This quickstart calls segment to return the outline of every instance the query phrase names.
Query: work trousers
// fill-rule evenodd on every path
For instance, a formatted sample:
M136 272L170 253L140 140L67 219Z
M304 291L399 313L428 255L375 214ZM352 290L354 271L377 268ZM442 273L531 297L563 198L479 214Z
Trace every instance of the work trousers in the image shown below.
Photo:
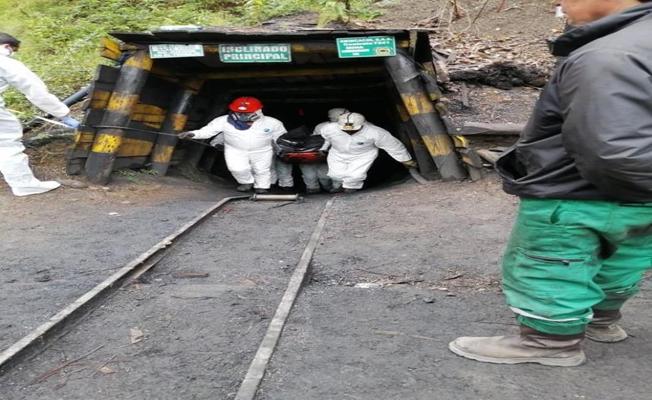
M367 173L378 155L378 149L372 149L374 150L361 154L343 156L331 150L327 158L328 166L328 176L332 179L334 188L342 187L346 189L361 189L367 177Z
M260 189L269 189L271 182L271 174L273 151L271 147L267 150L257 151L245 151L226 145L224 154L227 167L233 176L239 184L254 184L254 187Z
M271 184L278 184L279 187L287 188L291 188L294 186L293 171L293 164L288 163L284 162L277 157L274 157L273 162L271 173Z
M652 203L634 203L630 204L606 201L557 200L547 199L522 199L516 221L503 260L503 288L508 305L517 315L519 323L544 333L560 335L572 335L582 333L592 317L594 310L617 310L639 290L639 284L646 270L652 268Z
M36 178L30 168L27 155L24 152L25 148L22 143L22 128L19 122L11 113L0 107L0 173L6 182L10 187L14 195L19 196L24 196L43 193L61 186L58 182L52 181L41 181Z
M332 185L331 180L328 176L328 165L325 163L316 163L312 164L298 164L302 173L302 177L307 189L314 190L319 190L320 186L325 189L330 189Z

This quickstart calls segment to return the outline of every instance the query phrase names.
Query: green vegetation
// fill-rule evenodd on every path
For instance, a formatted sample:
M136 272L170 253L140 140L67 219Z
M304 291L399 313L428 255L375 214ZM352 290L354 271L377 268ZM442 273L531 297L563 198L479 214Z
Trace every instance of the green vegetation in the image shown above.
M111 31L142 31L165 25L251 26L271 18L306 11L318 12L321 25L334 20L346 21L350 18L371 19L379 14L373 10L373 0L207 0L69 0L58 2L50 0L0 0L0 15L4 16L0 29L16 36L24 42L17 58L24 62L42 78L56 95L63 97L70 94L91 80L96 66L103 61L98 55L99 39ZM21 95L9 90L4 96L11 108L27 112L32 111ZM345 3L350 3L350 10L346 9Z

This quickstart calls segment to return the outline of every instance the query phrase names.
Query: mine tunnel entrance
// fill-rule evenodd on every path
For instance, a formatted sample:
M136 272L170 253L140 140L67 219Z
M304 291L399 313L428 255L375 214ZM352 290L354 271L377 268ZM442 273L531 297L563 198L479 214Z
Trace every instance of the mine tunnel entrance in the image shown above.
M441 94L434 78L435 71L427 32L395 30L391 31L329 31L244 33L202 30L112 34L122 42L106 39L102 55L120 62L119 67L99 66L84 120L68 158L68 173L73 174L85 173L91 181L106 183L114 169L150 167L162 176L178 164L191 165L227 179L231 179L219 150L203 144L177 140L178 132L201 128L216 117L227 113L227 104L236 97L251 96L259 98L264 104L264 113L282 121L288 131L304 124L311 132L316 124L327 121L327 112L330 108L341 107L363 114L370 122L387 130L403 142L417 162L422 175L427 178L461 179L467 174L456 151L442 115ZM408 171L382 151L368 175L366 187L402 179ZM295 184L302 186L299 170L295 167Z
M363 114L369 122L381 127L396 135L400 128L400 122L396 117L396 106L394 101L388 101L391 97L384 79L375 79L366 81L341 79L332 81L294 82L276 82L272 80L259 80L253 88L243 82L234 83L232 87L226 89L221 82L211 82L206 85L206 95L220 91L229 93L231 98L243 96L254 96L264 103L264 113L282 121L288 131L305 126L311 133L316 125L327 120L328 109L340 107ZM409 173L403 166L381 151L369 172L365 185L366 188L395 182L405 179ZM202 169L228 180L233 180L226 167L221 149L206 148L199 164ZM305 189L299 168L294 167L295 187L300 190ZM212 117L227 114L226 103L215 109Z

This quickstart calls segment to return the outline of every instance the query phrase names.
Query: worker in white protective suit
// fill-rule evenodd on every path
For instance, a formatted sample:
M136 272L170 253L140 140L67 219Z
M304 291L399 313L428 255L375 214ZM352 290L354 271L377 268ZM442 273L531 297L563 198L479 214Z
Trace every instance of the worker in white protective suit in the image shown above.
M312 194L319 193L321 189L330 190L332 189L332 182L328 174L328 164L324 162L323 163L309 164L298 164L302 173L302 178L306 186L307 193ZM328 117L329 121L323 122L317 125L313 131L313 135L318 136L322 136L322 131L330 124L337 124L338 119L342 114L350 113L346 108L333 108L328 111Z
M284 125L277 119L263 115L262 109L263 105L258 99L251 97L242 97L234 100L229 106L229 114L217 118L201 129L182 133L178 136L182 138L209 139L223 132L225 162L230 172L239 184L236 190L244 192L254 189L258 193L264 193L269 191L271 183L271 172L274 153L272 143L286 132Z
M354 192L362 188L368 171L379 154L379 149L383 149L393 158L408 168L413 168L417 165L403 144L387 131L366 121L365 117L358 113L347 113L339 116L337 124L328 124L322 130L322 135L326 141L324 149L330 147L327 159L329 171L328 176L333 180L333 187L332 192L342 191L347 192Z
M59 187L61 183L54 181L41 181L36 178L29 166L28 156L24 152L25 148L21 141L23 134L22 127L18 119L6 108L3 100L0 96L0 172L15 196L25 196L44 193ZM14 88L24 94L30 102L43 111L57 118L64 124L71 128L79 127L79 122L69 116L70 109L47 90L46 86L32 71L19 61L11 58L19 49L20 41L12 36L5 33L0 33L0 95L10 87Z

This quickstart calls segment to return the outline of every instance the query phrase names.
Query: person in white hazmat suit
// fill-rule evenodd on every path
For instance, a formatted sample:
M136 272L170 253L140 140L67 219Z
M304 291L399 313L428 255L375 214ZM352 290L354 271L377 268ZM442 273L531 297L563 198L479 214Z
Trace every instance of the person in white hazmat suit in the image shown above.
M61 183L54 181L41 181L36 178L30 168L28 157L24 152L25 148L21 141L23 134L22 126L17 118L6 108L3 100L0 96L0 172L15 196L25 196L44 193L59 187ZM63 123L71 128L79 127L79 122L69 116L70 109L49 92L45 84L27 67L19 61L12 58L20 46L20 41L12 36L5 33L0 33L0 95L9 88L13 87L25 95L30 102L43 111L57 118Z
M312 194L321 192L321 188L328 190L332 190L332 182L328 174L328 164L324 162L325 163L309 164L298 164L302 173L302 178L306 186L307 193ZM330 124L336 124L340 116L350 112L344 108L333 108L328 111L328 117L329 121L323 122L314 127L313 135L322 136L322 131Z
M323 128L321 133L326 142L323 149L330 148L327 159L328 165L328 175L333 181L333 192L341 191L348 192L354 192L362 188L366 179L368 171L379 154L379 149L386 151L390 156L408 168L413 168L417 165L403 144L387 131L366 121L365 117L358 113L347 113L339 116L337 124L328 124Z
M229 106L229 114L217 118L201 129L180 133L179 138L209 139L223 132L225 162L230 172L239 184L237 190L243 192L250 191L253 187L257 193L264 193L270 190L272 164L274 155L273 142L286 132L284 125L277 119L263 115L262 111L263 105L258 99L251 97L242 97L234 100Z

